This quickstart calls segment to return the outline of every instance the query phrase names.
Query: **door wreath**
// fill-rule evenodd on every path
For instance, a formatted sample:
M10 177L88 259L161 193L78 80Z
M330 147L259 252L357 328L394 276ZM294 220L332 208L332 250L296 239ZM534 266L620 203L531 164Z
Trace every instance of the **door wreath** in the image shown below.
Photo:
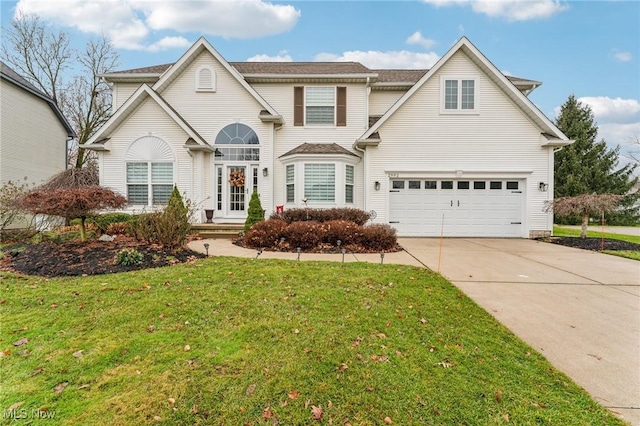
M232 170L229 174L229 179L228 181L231 186L239 188L244 187L245 181L245 174L240 170Z

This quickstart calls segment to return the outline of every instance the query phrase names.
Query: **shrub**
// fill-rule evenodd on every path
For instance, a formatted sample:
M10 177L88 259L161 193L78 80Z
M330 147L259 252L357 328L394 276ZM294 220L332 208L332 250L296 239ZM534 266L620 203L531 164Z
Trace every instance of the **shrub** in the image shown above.
M143 255L139 251L134 248L124 248L117 253L116 258L116 263L120 265L126 266L133 265L139 265L143 263Z
M372 224L362 228L362 235L360 239L360 244L367 248L367 249L379 251L386 250L390 250L395 248L397 244L397 239L396 230L387 224Z
M125 213L112 212L114 213L106 213L87 218L87 223L95 225L101 234L105 233L109 234L108 229L110 224L117 223L125 223L131 220L132 215Z
M243 241L245 246L252 248L266 248L277 247L281 238L284 236L287 225L284 221L276 219L269 219L271 220L262 221L257 223L250 228L245 235Z
M258 192L257 191L253 191L249 204L248 213L245 223L244 228L245 233L255 224L259 222L264 221L264 211L262 207Z
M125 222L117 222L115 223L111 223L107 226L106 230L106 234L111 235L122 235L126 234L129 228L129 223Z
M322 241L329 244L336 245L337 240L341 240L341 244L343 245L355 243L359 241L362 234L362 227L351 221L343 220L330 220L322 224L322 228L323 232Z
M160 212L154 212L150 213L142 213L133 217L129 223L129 234L137 240L149 243L154 243L158 241L157 227L160 220L159 216L163 213Z
M284 236L289 247L294 248L300 247L303 250L314 249L322 240L322 227L318 221L299 221L289 224L284 231Z
M272 213L271 218L284 220L288 223L303 221L310 221L325 222L335 220L342 220L354 222L358 225L363 225L370 219L370 213L354 208L338 208L324 209L302 208L286 209L281 214Z

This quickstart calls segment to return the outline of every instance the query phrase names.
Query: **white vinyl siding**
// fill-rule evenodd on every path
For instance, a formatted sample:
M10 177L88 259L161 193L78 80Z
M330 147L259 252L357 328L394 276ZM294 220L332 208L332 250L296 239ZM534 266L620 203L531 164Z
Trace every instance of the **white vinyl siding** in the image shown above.
M335 122L335 87L305 87L305 116L307 125L320 124L328 124L333 125Z
M306 163L304 169L304 182L305 198L311 203L318 203L335 202L335 164L311 163Z

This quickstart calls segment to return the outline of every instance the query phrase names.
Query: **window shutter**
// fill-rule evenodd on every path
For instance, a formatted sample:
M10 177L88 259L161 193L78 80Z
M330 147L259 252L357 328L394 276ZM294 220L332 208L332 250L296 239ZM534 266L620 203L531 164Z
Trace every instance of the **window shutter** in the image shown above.
M304 88L300 86L294 88L294 126L304 126Z
M346 87L337 87L337 110L336 121L337 119L336 126L346 126L346 121L347 117L346 110Z

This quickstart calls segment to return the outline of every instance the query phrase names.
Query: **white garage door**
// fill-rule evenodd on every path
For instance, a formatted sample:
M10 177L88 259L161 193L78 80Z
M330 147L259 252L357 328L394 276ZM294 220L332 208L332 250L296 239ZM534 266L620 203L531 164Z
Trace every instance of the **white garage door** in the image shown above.
M392 179L390 183L390 225L396 228L400 236L440 236L442 230L444 237L521 237L524 200L524 181L496 179L477 180L415 179Z

